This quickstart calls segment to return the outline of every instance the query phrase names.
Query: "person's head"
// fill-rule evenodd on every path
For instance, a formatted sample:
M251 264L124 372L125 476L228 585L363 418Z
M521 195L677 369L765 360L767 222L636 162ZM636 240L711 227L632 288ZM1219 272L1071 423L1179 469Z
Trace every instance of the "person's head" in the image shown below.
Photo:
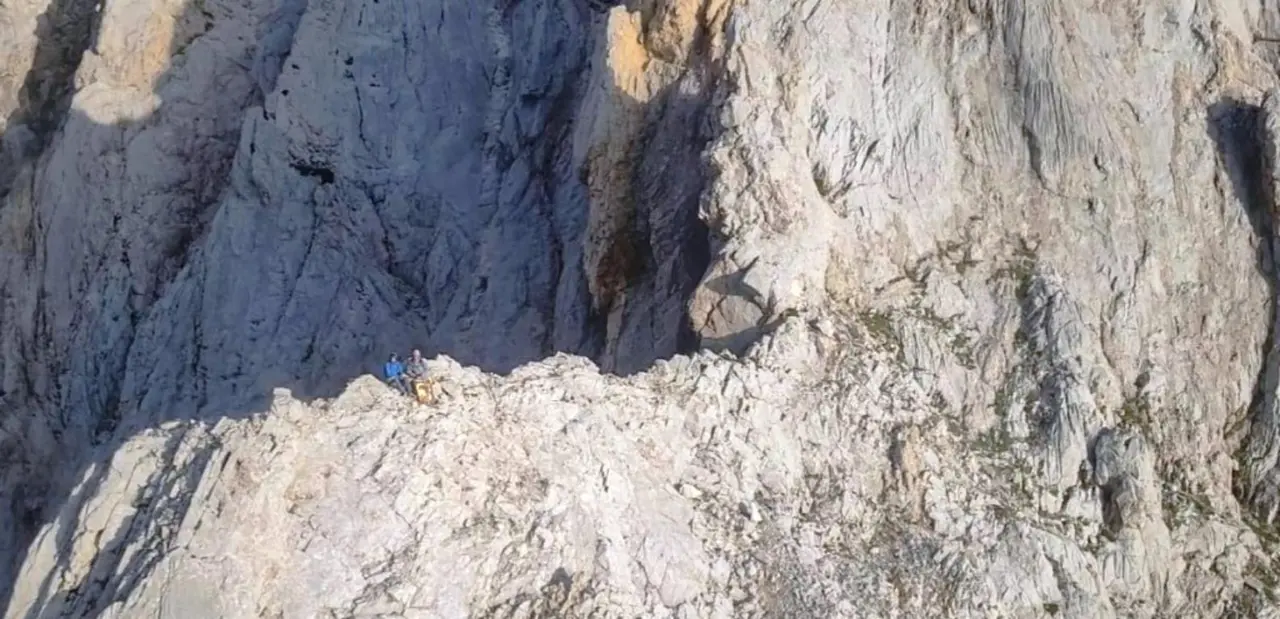
M412 352L412 357L416 360L421 359L421 354L419 349L414 349Z
M389 357L389 362L393 363L398 361L398 355L394 353L392 353Z

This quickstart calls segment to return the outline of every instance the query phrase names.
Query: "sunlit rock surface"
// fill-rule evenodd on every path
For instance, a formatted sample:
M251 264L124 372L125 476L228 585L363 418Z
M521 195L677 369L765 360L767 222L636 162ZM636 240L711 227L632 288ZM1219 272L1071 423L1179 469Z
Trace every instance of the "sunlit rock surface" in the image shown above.
M986 3L701 0L467 2L59 0L0 6L0 254L0 555L6 617L547 617L1279 617L1280 349L1274 349L1274 218L1279 104L1276 8L1252 2ZM389 352L425 351L446 391L437 405L415 408L372 378Z

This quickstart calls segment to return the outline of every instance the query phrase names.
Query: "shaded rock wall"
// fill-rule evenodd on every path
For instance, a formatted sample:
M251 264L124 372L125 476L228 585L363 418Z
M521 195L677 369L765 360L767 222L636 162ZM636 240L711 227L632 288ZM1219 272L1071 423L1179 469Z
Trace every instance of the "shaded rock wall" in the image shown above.
M14 67L30 66L25 82L10 81L6 154L3 218L3 387L15 466L5 471L19 495L37 497L53 486L58 456L165 419L243 417L281 385L307 397L335 394L355 375L377 369L387 353L417 347L501 372L561 350L588 355L614 371L631 372L694 344L683 304L706 265L706 236L696 216L706 100L705 69L619 76L598 52L609 47L600 8L569 2L417 5L373 1L360 5L292 1L246 5L211 1L118 3L5 7L13 33L34 22L74 21L74 33L45 26L5 47ZM705 36L700 14L681 14L687 31L660 43L672 62L681 62L679 40ZM625 210L627 225L590 240L587 219ZM632 133L609 136L576 118L633 119ZM36 518L38 500L12 499L17 520ZM616 256L601 266L594 243ZM622 82L648 80L642 94ZM620 263L619 247L633 248Z

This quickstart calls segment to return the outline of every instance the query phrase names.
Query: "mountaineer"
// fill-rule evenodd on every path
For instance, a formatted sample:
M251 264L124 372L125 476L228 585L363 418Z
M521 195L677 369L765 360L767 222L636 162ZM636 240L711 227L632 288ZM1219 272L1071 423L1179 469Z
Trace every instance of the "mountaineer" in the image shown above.
M406 367L406 374L412 389L415 400L420 404L427 404L435 401L435 390L428 378L428 366L419 349L414 349L411 354L411 358Z
M428 372L426 362L418 349L414 349L411 354L411 358L405 368L405 372L408 378L412 381L425 379Z
M386 381L403 394L408 395L410 391L404 375L404 368L397 355L392 353L384 367L384 374Z

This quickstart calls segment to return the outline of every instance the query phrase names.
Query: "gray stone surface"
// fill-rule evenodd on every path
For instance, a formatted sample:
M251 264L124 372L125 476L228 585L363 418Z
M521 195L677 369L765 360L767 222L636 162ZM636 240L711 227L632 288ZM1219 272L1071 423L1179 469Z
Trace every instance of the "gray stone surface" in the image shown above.
M621 8L583 0L492 2L149 0L29 0L0 6L0 300L0 549L9 617L624 616L1277 617L1276 518L1280 497L1274 264L1277 64L1275 7L1247 0L1091 3L636 0ZM368 377L389 352L417 347L433 357L448 394L438 407L412 409Z

